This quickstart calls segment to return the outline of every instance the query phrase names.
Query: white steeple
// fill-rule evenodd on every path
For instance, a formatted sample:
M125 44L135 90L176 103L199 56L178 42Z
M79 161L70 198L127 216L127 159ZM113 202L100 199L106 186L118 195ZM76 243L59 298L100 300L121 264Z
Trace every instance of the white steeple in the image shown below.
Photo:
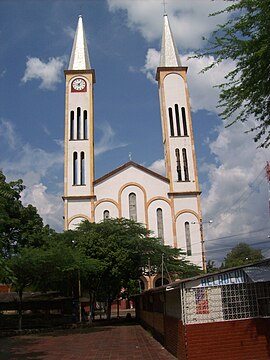
M177 48L175 44L174 40L170 26L167 14L164 14L164 22L162 40L160 59L160 63L159 66L162 67L182 67L181 63Z
M86 38L83 26L82 16L80 14L78 21L78 23L74 40L73 45L72 51L69 64L69 70L86 70L91 69L91 68L88 51Z

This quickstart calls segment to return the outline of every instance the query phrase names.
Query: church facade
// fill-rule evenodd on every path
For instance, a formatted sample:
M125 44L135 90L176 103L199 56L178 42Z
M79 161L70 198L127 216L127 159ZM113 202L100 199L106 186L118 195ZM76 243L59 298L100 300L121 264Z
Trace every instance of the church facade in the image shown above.
M156 73L159 89L160 108L166 175L161 175L137 163L130 161L99 178L94 178L94 126L93 91L95 80L95 71L91 68L83 25L82 17L79 18L68 69L65 71L66 83L65 122L64 189L64 230L73 229L84 219L94 222L99 222L109 217L114 218L125 217L142 223L167 245L180 248L185 251L189 261L205 269L204 243L203 243L199 185L198 181L191 115L186 77L187 68L181 65L180 58L175 44L167 15L164 15L164 25L163 30L160 63Z

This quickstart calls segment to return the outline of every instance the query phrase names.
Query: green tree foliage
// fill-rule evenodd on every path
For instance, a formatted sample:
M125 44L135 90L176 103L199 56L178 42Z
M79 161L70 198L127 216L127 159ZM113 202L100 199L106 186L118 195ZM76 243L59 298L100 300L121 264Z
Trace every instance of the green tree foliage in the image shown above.
M168 271L178 277L185 277L197 274L200 272L199 268L191 264L187 261L183 259L183 255L179 249L175 249L161 244L159 239L152 237L149 231L142 225L127 219L108 219L103 222L97 223L83 222L73 234L73 244L78 247L85 257L91 259L99 260L99 270L97 276L90 271L89 273L96 282L91 290L95 295L106 300L108 305L108 318L110 315L110 306L113 300L117 298L122 288L129 289L132 280L138 280L144 272L156 273L161 271L161 259L163 254ZM147 268L150 262L151 268Z
M224 259L224 262L222 266L224 268L228 268L248 264L259 261L263 259L263 255L261 254L261 250L251 248L248 244L244 243L240 243L232 249L226 256Z
M212 273L217 272L219 271L219 267L217 265L216 267L215 261L211 260L208 260L207 263L206 267L207 269L207 273Z
M8 183L3 173L0 170L0 253L4 258L8 258L17 253L23 248L28 247L36 247L40 246L52 235L53 231L48 226L44 226L42 219L37 212L36 208L31 205L23 206L20 200L21 192L25 189L22 180L13 181Z
M13 290L17 292L20 300L18 309L19 317L19 330L22 326L22 297L25 290L41 291L44 292L51 290L60 291L63 295L77 297L79 296L79 275L82 268L84 269L83 262L78 250L70 247L63 243L59 243L51 242L50 245L42 248L24 248L19 253L14 255L8 260L3 261L6 270L0 272L0 279L11 285ZM90 259L87 266L90 267Z
M236 65L235 69L229 72L226 76L226 83L219 85L220 95L219 105L222 109L221 116L224 120L229 120L228 127L237 121L246 121L253 116L256 120L256 125L249 130L255 132L254 138L255 142L260 141L260 147L268 147L270 144L270 133L268 129L270 124L270 30L269 26L270 22L270 0L242 0L238 1L234 1L224 10L210 15L215 16L221 13L228 13L230 16L228 21L224 24L219 26L217 30L213 32L212 37L209 41L209 47L202 51L197 57L201 57L207 55L213 55L216 60L202 71L208 70L217 64L227 59L233 60Z

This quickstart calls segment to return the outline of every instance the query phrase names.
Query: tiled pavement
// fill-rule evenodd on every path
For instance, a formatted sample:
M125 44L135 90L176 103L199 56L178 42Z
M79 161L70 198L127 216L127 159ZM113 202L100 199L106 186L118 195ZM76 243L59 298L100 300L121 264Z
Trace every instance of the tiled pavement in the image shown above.
M107 359L114 360L172 360L176 358L169 353L146 331L139 325L131 325L94 327L82 329L58 331L44 335L27 335L0 339L0 360L39 360L43 359L52 360L69 360L80 359L103 360Z

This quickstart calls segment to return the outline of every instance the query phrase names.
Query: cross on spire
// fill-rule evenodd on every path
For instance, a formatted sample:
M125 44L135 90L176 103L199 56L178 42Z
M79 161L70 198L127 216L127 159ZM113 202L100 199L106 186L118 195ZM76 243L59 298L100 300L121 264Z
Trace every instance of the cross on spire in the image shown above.
M164 15L166 15L166 6L167 4L166 0L163 0L162 5L163 3L164 11Z

